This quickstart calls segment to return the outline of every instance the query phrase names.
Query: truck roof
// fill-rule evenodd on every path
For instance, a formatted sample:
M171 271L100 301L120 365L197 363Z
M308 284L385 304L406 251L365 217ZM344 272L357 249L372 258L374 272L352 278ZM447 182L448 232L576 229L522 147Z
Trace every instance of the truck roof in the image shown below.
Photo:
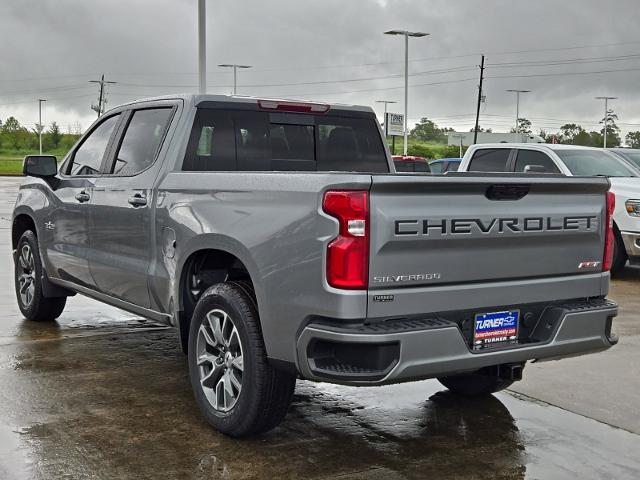
M581 149L582 150L602 150L602 148L583 146L577 145L536 143L488 143L482 144L471 145L475 148L515 148L538 149L561 150Z
M277 103L281 102L307 104L322 105L328 106L331 109L347 110L374 113L373 109L367 106L311 101L313 100L289 99L236 95L195 94L189 93L183 93L181 94L175 94L144 98L124 103L119 106L136 104L153 101L170 100L181 99L196 106L206 102L242 103L246 104L260 101L273 102Z

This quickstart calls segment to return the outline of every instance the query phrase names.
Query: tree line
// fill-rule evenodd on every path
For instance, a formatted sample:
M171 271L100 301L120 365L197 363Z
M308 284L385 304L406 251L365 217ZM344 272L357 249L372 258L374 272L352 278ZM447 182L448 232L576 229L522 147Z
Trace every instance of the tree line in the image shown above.
M50 151L66 149L67 151L76 142L80 135L76 134L63 133L57 123L53 122L46 128L38 125L34 128L30 129L23 125L14 117L10 116L4 121L0 120L0 149L4 151L26 152L39 149L39 128L42 128L43 151Z
M600 130L589 131L577 123L567 123L561 126L557 133L549 133L543 129L539 130L538 135L548 143L558 143L575 145L600 147L604 145L604 125L606 121L607 128L607 147L619 147L622 143L621 132L617 124L618 116L611 108L600 122L603 126ZM447 133L455 131L451 128L441 128L433 121L425 117L410 131L410 138L416 141L430 143L447 143ZM627 134L624 139L626 145L632 148L640 148L640 131L632 131ZM518 118L518 132L528 135L532 135L532 122L525 118ZM493 130L480 127L479 131L491 133ZM515 133L516 129L512 128L510 133ZM470 131L474 131L473 127Z

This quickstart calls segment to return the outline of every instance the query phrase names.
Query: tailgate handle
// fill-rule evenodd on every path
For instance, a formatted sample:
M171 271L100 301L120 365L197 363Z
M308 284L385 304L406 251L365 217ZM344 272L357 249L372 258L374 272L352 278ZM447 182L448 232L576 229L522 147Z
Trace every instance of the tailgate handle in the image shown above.
M520 200L528 194L530 189L530 185L491 185L486 191L485 195L489 200L493 200L502 201L500 200L513 201Z

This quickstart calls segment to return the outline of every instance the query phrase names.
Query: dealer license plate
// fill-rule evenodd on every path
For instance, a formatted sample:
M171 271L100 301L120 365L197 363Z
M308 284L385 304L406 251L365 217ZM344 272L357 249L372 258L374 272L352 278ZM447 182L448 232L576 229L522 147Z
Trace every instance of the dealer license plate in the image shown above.
M517 341L519 320L520 313L517 309L513 311L507 311L476 314L474 324L474 330L473 349L479 349L497 345Z

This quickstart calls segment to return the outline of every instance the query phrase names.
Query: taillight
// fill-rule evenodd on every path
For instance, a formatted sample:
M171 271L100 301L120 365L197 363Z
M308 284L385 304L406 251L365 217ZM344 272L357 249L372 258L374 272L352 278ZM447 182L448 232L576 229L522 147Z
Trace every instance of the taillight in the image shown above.
M337 237L328 244L327 251L326 275L328 284L333 287L343 289L366 289L368 285L369 229L369 196L368 191L329 191L325 193L323 200L323 211L339 220L339 232Z
M606 219L605 242L603 262L603 271L609 271L612 265L614 249L614 244L615 240L613 228L613 215L615 207L615 197L614 193L609 191L606 197Z

